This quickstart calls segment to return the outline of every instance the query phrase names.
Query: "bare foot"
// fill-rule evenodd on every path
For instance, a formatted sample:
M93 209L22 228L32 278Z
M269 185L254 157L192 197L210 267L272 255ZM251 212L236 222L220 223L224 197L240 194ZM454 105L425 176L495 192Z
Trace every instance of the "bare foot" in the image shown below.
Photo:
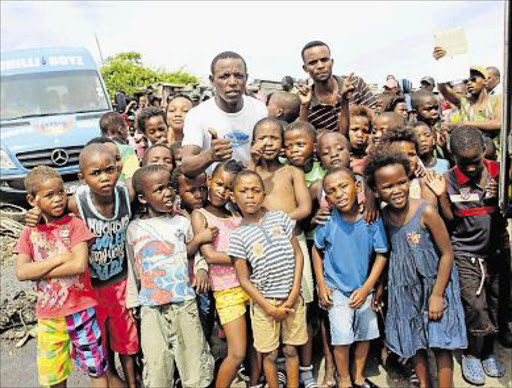
M349 377L344 379L339 379L338 386L338 388L352 388L352 383Z
M334 388L336 385L336 380L334 375L335 373L334 366L330 366L326 363L325 369L325 373L324 378L322 384L321 383L322 388Z

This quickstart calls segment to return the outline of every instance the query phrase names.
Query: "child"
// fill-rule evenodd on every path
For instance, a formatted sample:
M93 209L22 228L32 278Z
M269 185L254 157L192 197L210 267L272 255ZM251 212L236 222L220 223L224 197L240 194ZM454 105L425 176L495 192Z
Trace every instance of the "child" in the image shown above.
M242 166L233 160L219 163L214 170L210 182L210 200L204 208L194 210L192 214L192 224L195 233L202 233L210 227L219 231L213 243L201 245L201 252L209 265L210 279L218 315L227 338L227 355L220 366L216 381L216 387L220 388L229 387L245 357L247 328L245 319L246 303L249 298L240 285L230 258L227 253L230 233L239 226L242 220L240 216L235 216L224 206L229 202L234 178L242 170Z
M412 199L423 199L436 208L438 207L438 199L427 183L424 168L418 158L418 143L415 135L412 129L408 127L404 128L396 128L388 130L386 134L382 139L380 147L392 147L396 150L403 153L408 157L410 166L409 172L411 173L410 180L410 190L408 190L409 198Z
M362 175L362 169L364 165L364 159L366 155L366 150L369 144L370 133L372 132L372 124L373 114L370 109L365 106L355 106L350 106L350 119L348 135L351 151L351 169L355 174Z
M423 89L412 94L412 98L411 101L414 113L417 121L420 121L426 124L432 128L439 122L440 118L440 111L439 102L436 96L433 92Z
M425 123L418 121L412 126L418 142L418 155L424 166L428 170L433 170L442 176L450 167L448 160L439 158L436 155L436 135L435 130L430 127Z
M163 165L171 174L174 166L173 163L173 159L171 150L166 144L160 143L151 146L147 150L141 163L142 166L157 164Z
M497 182L499 171L497 163L483 159L484 143L480 131L475 127L460 127L451 132L450 145L457 165L446 173L446 183L442 178L430 183L439 197L442 215L451 226L451 240L459 272L462 300L464 308L468 333L469 346L462 360L462 371L464 378L472 384L481 385L485 384L485 375L492 377L502 377L506 369L493 352L493 347L495 327L499 322L497 309L499 304L497 291L501 273L506 274L507 270L501 268L507 261L499 259L495 252L501 249L505 239L502 238L506 224L497 207Z
M319 302L325 308L329 309L330 330L339 379L338 387L370 387L374 384L365 379L363 375L370 344L369 341L379 337L377 317L371 306L371 293L386 264L387 240L382 219L370 225L366 224L357 204L357 188L354 174L346 168L339 167L329 170L322 181L328 203L335 208L330 219L325 225L316 228L315 245L313 249L313 262L318 286ZM349 371L349 346L356 341L354 366L352 376ZM373 252L377 253L370 273L370 260Z
M118 175L115 158L112 152L104 144L92 144L85 147L80 154L79 161L80 170L79 175L80 181L88 186L77 192L69 209L80 215L96 238L89 251L89 263L93 290L98 302L97 311L97 318L104 335L104 343L109 345L107 351L111 367L108 372L109 383L121 384L115 370L113 352L119 353L125 376L130 387L135 387L135 361L133 356L138 352L138 338L135 324L126 307L126 284L127 266L125 260L125 241L126 231L131 215L130 205L131 199L128 190L125 186L117 185Z
M176 142L181 142L183 139L183 133L184 123L185 117L190 109L192 109L192 101L188 96L184 95L175 95L169 102L167 106L167 125L169 129L167 138L167 142L170 146Z
M292 165L304 171L306 186L310 188L324 177L325 171L319 162L314 159L316 138L316 130L310 123L298 120L286 126L284 133L284 147L286 156ZM300 348L301 373L300 376L301 383L307 388L312 388L316 386L316 383L312 373L313 369L312 361L313 353L313 320L315 320L316 311L315 306L310 305L314 302L313 280L311 275L310 284L305 277L302 289L303 295L307 308L308 342L305 347ZM310 266L310 259L309 250L306 239L301 234L298 238L303 252L304 260L304 274L312 273ZM311 236L306 237L311 240Z
M167 119L165 112L157 107L151 107L142 110L137 116L138 130L144 134L148 141L150 146L159 143L167 143L168 134Z
M170 185L170 173L163 165L149 165L138 169L133 178L133 184L141 205L146 207L146 211L137 219L130 222L127 231L127 250L129 261L127 304L128 308L141 307L141 343L144 359L144 385L148 387L174 387L174 369L176 364L184 387L207 387L212 382L214 361L202 330L195 298L195 293L189 281L188 260L193 257L201 244L210 243L216 235L216 228L207 228L193 236L191 224L187 218L177 214L172 214L174 203L174 190Z
M364 173L368 184L380 199L388 204L382 212L392 247L389 261L388 284L388 308L385 327L387 346L395 353L404 358L413 357L413 363L422 388L430 386L429 381L426 349L434 349L436 357L439 383L439 387L452 387L453 365L451 350L465 348L467 343L457 270L453 265L453 253L446 226L434 207L421 200L410 199L409 190L411 172L409 159L403 154L390 147L381 147L368 156Z
M283 91L275 91L269 98L267 105L269 116L284 121L289 124L295 122L299 116L300 106L300 101L299 97L295 94Z
M62 179L56 170L45 166L38 166L31 170L25 179L25 187L29 204L40 209L44 223L35 227L24 227L15 250L18 255L16 265L16 274L19 281L32 280L37 282L38 349L37 354L39 381L40 385L65 387L67 379L71 373L73 363L71 359L72 353L83 372L90 376L90 382L92 387L109 387L105 373L108 365L94 308L97 304L91 286L88 267L88 244L95 236L87 230L82 220L64 215L67 199Z
M180 141L175 141L170 147L173 159L173 165L176 167L181 167L182 163L182 155L183 151L182 144Z
M119 179L124 180L132 177L134 173L139 167L139 163L137 155L132 147L127 144L128 138L128 130L126 122L123 116L116 112L107 112L100 119L100 129L103 137L106 137L114 141L119 149L121 161L123 168Z
M304 303L300 295L300 290L303 262L303 256L294 232L295 222L282 211L267 211L263 206L265 199L265 186L259 174L249 169L238 174L233 184L232 200L236 203L243 216L243 224L230 234L229 255L234 261L234 266L242 288L248 293L252 300L251 315L255 349L263 354L263 365L268 385L272 388L278 388L278 377L276 361L280 343L284 344L283 351L285 355L288 386L299 387L299 363L296 346L304 345L307 341L306 319Z
M200 174L193 178L189 178L183 174L181 167L174 169L171 175L171 184L174 189L179 195L179 208L183 211L182 214L191 221L191 215L194 210L201 209L207 204L208 194L207 179L206 174ZM200 312L200 317L207 340L209 340L211 331L213 326L213 310L211 306L212 303L208 294L210 287L208 275L208 265L202 256L197 254L194 263L190 262L189 271L191 275L191 282L194 286L198 295L198 300Z
M325 174L325 171L319 162L314 160L316 137L316 130L310 123L302 121L297 121L285 127L284 136L284 147L286 156L289 162L294 166L303 170L305 175L305 181L308 188L315 182L322 179Z
M202 208L206 202L208 197L208 193L207 178L205 173L197 175L196 177L192 178L187 177L182 171L181 167L178 167L173 170L171 177L171 184L178 194L180 198L180 203L181 207L188 215L190 217L193 210Z
M374 124L374 128L373 132L371 136L371 142L374 146L379 144L381 140L383 135L387 132L388 129L392 128L403 127L404 123L403 117L393 112L383 112L376 117Z
M296 221L301 221L309 216L311 211L311 199L307 188L305 182L304 172L293 166L280 164L278 159L283 143L283 126L281 122L273 118L264 118L257 122L253 131L253 145L251 151L252 160L249 168L254 169L262 178L265 185L265 208L269 210L278 210L285 211L289 217Z

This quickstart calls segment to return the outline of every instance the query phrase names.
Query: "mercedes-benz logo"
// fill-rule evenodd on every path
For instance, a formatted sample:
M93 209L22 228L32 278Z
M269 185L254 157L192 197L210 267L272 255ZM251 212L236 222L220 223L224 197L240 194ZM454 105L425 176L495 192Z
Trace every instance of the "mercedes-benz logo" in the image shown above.
M56 149L52 152L51 157L51 159L53 163L57 166L61 167L65 165L68 161L69 160L69 156L67 152L63 149Z

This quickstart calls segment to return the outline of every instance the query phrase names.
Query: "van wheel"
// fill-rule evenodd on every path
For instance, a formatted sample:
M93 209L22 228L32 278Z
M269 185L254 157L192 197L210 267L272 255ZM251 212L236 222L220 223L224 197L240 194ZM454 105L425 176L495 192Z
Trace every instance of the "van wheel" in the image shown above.
M16 221L24 224L25 222L25 218L27 211L22 207L13 204L7 203L0 203L0 217L5 217L10 218Z

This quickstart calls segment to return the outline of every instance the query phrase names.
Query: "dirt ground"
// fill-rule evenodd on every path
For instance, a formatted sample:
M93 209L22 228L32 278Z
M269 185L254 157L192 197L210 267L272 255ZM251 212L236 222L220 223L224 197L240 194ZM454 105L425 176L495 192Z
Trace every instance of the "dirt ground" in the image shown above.
M36 340L32 339L24 346L20 348L15 348L12 341L0 340L0 387L10 388L11 387L37 387ZM401 388L406 388L408 381L402 378L392 377L380 366L374 360L370 360L366 373L369 378L380 387ZM491 388L512 387L512 349L505 349L498 345L497 350L498 356L507 365L507 373L502 379L492 379L488 378L485 387ZM460 368L460 355L455 354L454 388L458 388L473 387L462 379ZM88 380L80 371L75 370L68 381L68 387L88 387ZM318 359L316 363L317 369L317 378L320 383L323 378L323 362ZM231 388L241 388L246 386L242 381L235 381Z

